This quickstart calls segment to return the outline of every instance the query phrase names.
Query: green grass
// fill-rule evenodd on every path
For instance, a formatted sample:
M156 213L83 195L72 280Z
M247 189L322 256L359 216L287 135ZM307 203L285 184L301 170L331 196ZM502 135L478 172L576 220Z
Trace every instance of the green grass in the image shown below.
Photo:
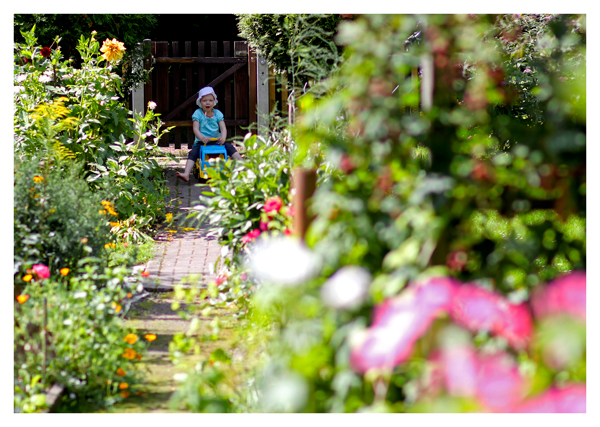
M154 257L156 244L153 240L148 242L138 243L123 243L117 244L116 248L109 254L109 266L124 265L138 265L143 264L150 260Z

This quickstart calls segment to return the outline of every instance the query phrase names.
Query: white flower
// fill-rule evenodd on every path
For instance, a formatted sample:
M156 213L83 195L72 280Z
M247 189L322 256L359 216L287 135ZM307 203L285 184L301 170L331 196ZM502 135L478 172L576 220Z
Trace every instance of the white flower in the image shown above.
M14 94L19 93L24 90L24 87L22 86L14 86Z
M148 103L148 107L150 110L154 110L156 108L157 104L153 101L149 101Z
M25 74L20 74L16 76L15 81L19 83L24 81L27 77L27 75Z
M305 379L299 374L292 372L286 372L281 374L263 386L262 395L262 403L263 409L267 412L295 412L301 410L306 403L309 389Z
M42 83L47 83L51 81L52 79L52 77L46 74L44 74L40 76L38 80Z
M367 295L369 284L371 280L371 275L365 268L351 265L343 267L334 273L324 284L321 289L321 297L325 305L337 309L351 309L358 308L365 299Z
M276 284L283 286L296 286L315 276L320 267L320 261L304 244L297 239L292 237L278 237L271 240L266 240L260 239L250 250L250 259L248 266L254 276L258 281Z

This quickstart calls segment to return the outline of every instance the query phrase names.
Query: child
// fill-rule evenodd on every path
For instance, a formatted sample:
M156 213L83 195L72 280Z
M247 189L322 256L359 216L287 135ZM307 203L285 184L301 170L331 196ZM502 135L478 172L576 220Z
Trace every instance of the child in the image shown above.
M225 144L226 151L228 156L238 160L242 159L240 155L236 150L231 143L226 143L227 132L223 115L220 111L214 108L218 103L216 94L212 87L204 87L199 92L196 103L200 108L195 111L192 116L195 139L194 144L188 155L184 173L176 173L178 178L189 183L190 174L199 156L200 148L201 144L213 145L216 141L219 145ZM219 138L214 142L210 141L210 138Z

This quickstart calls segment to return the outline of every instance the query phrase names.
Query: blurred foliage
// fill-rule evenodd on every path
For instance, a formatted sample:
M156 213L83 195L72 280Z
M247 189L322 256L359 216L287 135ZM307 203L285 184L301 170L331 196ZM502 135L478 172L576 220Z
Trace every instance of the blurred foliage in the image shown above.
M428 376L427 356L435 346L437 326L432 327L408 362L399 365L391 372L356 373L348 364L351 344L372 319L373 307L401 293L405 285L433 276L446 275L494 289L516 303L528 301L531 289L571 270L586 269L586 213L585 16L546 15L538 16L434 15L420 16L366 15L340 25L336 42L345 46L343 66L327 82L329 94L319 99L308 94L299 101L302 112L292 133L298 146L295 164L324 171L333 166L331 176L323 176L310 205L316 217L305 240L324 261L322 275L297 288L260 288L255 295L256 310L270 315L279 330L269 348L273 358L262 382L272 383L279 375L290 379L286 384L298 392L297 406L278 407L278 411L333 412L480 411L472 401L437 401L439 405L415 406L422 379ZM368 299L360 309L334 311L323 306L318 292L327 278L344 265L359 265L373 273ZM536 372L537 391L565 381L585 381L585 361L564 371L543 365L535 348L518 356L522 369ZM472 338L479 349L506 350L506 344L483 333ZM552 326L543 326L538 335L556 331ZM273 385L266 388L263 397L270 395Z

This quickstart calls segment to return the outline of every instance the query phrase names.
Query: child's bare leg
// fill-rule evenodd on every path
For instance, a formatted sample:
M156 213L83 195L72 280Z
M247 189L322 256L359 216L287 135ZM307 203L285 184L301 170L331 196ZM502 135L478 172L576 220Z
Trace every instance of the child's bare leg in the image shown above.
M184 173L176 172L177 177L182 180L186 182L189 182L191 172L192 172L195 162L192 160L188 159L186 163Z
M242 159L241 155L237 152L236 152L232 154L231 157L236 160L242 160Z

